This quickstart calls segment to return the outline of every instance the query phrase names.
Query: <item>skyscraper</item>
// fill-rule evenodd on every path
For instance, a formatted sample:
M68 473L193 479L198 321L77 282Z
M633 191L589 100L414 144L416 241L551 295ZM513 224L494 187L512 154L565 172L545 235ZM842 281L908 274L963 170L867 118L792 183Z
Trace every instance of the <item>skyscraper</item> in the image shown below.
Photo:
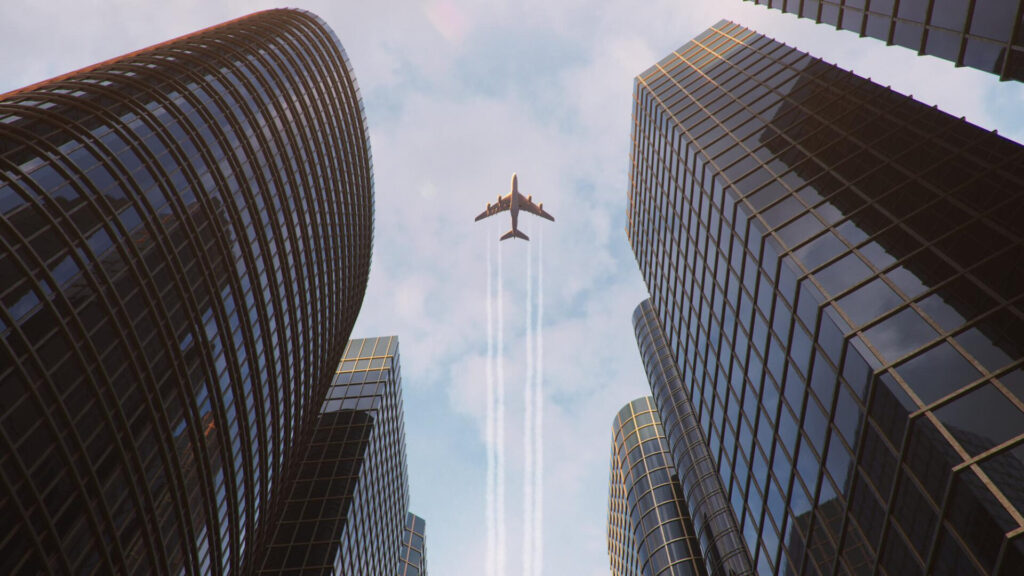
M305 11L273 10L242 18L0 96L0 470L0 573L241 573L250 569L308 438L364 295L371 252L373 207L371 164L364 115L352 70L338 40L321 20Z
M915 50L920 54L927 54L998 75L1003 80L1024 81L1024 0L747 0L850 31Z
M403 541L408 509L408 487L398 337L350 339L327 394L310 443L260 567L259 574L318 574L329 575L394 574L404 568Z
M632 401L620 410L613 423L609 486L608 548L612 576L698 576L707 574L698 541L670 455L660 418L652 398L644 397Z
M1024 231L1024 147L729 22L721 22L637 77L627 233L652 296L638 333L657 332L679 377L662 379L654 393L678 471L686 469L688 421L697 422L757 573L1000 574L1024 565L1024 499L1017 471L1024 470Z
M400 552L400 566L396 576L428 576L427 567L425 537L425 520L410 512L407 516L403 536L403 545Z

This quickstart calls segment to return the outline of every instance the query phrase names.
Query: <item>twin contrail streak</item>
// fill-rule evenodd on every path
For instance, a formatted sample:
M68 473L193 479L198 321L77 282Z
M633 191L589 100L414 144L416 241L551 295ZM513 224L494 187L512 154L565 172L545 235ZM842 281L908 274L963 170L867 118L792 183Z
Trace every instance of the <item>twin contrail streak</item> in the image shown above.
M526 301L525 309L526 315L526 347L526 374L524 390L524 437L523 441L524 451L523 484L523 531L522 550L523 554L522 573L526 575L533 575L533 557L532 552L535 528L534 524L533 475L533 450L534 446L533 407L534 402L532 381L534 377L533 370L533 332L532 323L533 319L532 298L533 273L531 257L533 248L529 244L527 248Z
M533 454L534 461L533 496L534 500L532 519L534 527L533 534L534 541L532 549L534 576L542 575L543 557L543 392L543 233L538 234L536 332L535 337L536 357L532 390L534 395L533 436L535 447Z
M486 538L485 575L495 576L495 557L497 534L495 511L496 463L495 445L494 372L494 336L492 290L491 239L492 235L489 230L486 245L487 278L486 285L487 294L486 303L487 342L486 375L486 422L485 443L487 454L486 487Z
M532 245L527 245L526 304L526 374L524 390L524 427L522 575L539 576L542 572L543 548L543 353L543 261L541 236L537 244L536 275L534 269ZM507 551L506 492L504 356L503 269L501 242L497 247L497 274L492 273L490 236L487 246L487 299L486 430L485 434L487 454L486 487L486 544L485 573L489 576L505 576ZM497 319L495 328L495 306Z
M537 271L535 276L533 266L532 247L527 248L526 327L526 374L524 392L524 423L523 520L524 524L522 550L523 554L522 573L527 576L538 576L542 573L543 509L543 430L542 426L543 396L542 382L543 378L543 314L542 237L538 235L537 254ZM534 284L536 284L536 307L534 308Z
M496 405L496 444L497 448L496 457L496 519L497 543L496 557L497 565L496 576L504 576L506 564L505 476L505 446L504 431L505 401L503 359L503 297L502 250L500 241L498 245L497 288L497 360L496 364L497 376Z

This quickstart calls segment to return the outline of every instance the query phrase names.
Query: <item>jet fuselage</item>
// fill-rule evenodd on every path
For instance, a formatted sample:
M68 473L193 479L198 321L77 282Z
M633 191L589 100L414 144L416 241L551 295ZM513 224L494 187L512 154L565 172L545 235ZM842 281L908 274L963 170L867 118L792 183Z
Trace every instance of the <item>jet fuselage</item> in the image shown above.
M513 172L510 193L503 197L498 195L495 204L487 204L485 210L474 219L478 221L492 215L508 210L511 217L512 229L501 237L500 241L512 238L518 238L529 241L529 237L518 229L518 217L521 209L554 222L554 217L543 210L543 204L533 204L532 195L524 197L518 190L518 181L517 174Z
M513 173L511 185L511 190L510 209L512 229L513 233L518 233L518 226L517 228L519 210L517 174Z

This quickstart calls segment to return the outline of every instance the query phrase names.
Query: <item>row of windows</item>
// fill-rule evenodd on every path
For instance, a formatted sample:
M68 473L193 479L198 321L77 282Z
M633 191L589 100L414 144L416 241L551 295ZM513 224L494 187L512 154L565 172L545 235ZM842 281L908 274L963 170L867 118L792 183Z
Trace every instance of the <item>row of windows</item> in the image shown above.
M425 520L411 513L407 513L405 528L403 535L403 549L400 555L401 563L396 575L401 576L427 576L427 568L425 542Z
M873 0L868 3L833 0L803 1L798 9L795 2L785 3L774 0L753 0L753 1L823 23L916 50L923 54L934 55L961 64L998 74L1005 79L1024 80L1024 43L1019 34L1014 35L1015 24L1023 16L1024 3L1018 1L988 2L981 0L946 2L939 0Z

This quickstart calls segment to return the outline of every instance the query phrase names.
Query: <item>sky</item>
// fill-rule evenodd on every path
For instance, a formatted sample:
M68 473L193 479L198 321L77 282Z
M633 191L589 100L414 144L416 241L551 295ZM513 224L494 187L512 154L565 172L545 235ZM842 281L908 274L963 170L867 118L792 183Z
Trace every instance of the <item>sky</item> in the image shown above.
M352 61L364 100L374 161L375 239L370 281L353 337L396 334L400 337L411 510L426 519L429 570L433 574L484 574L485 532L486 254L496 259L497 237L508 229L507 216L475 224L472 218L508 187L512 172L519 172L519 188L557 217L555 224L522 215L519 225L535 242L502 242L507 444L508 574L520 574L522 430L522 388L525 378L526 252L543 261L544 451L544 574L608 574L605 531L612 417L626 402L650 393L630 324L633 310L647 294L625 235L633 77L720 19L730 19L1020 142L1024 140L1024 85L939 60L737 0L650 0L643 2L576 0L296 1L295 5L318 13L337 34ZM270 2L231 0L56 0L0 5L0 93L274 5Z

